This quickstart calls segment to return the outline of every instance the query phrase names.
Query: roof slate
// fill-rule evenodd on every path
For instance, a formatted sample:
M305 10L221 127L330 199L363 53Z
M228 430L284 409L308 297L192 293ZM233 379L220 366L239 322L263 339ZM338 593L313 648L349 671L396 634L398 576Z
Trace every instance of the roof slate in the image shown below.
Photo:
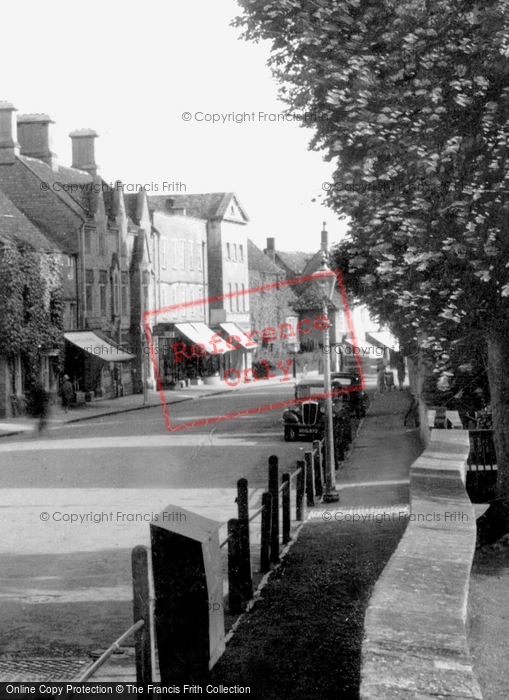
M124 193L124 198L126 214L133 222L137 221L138 193Z
M29 247L35 250L46 252L54 252L58 251L57 246L46 238L37 227L33 225L30 221L11 201L4 193L0 191L0 241L13 244L20 247Z
M311 253L299 252L294 252L276 251L276 255L286 267L297 275L301 275L309 262L315 255Z
M246 221L250 221L236 194L232 192L220 192L218 193L207 193L183 195L170 193L166 196L148 196L149 204L151 210L168 211L166 206L167 200L172 199L175 207L186 209L186 214L193 217L207 220L210 219L224 219L231 200L234 199Z
M261 273L280 277L284 277L284 271L276 265L248 238L247 240L248 248L248 269L257 271Z

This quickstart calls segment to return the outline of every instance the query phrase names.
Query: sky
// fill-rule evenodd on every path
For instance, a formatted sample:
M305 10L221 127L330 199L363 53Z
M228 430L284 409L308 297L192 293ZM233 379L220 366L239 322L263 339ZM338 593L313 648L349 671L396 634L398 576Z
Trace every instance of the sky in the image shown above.
M5 28L0 45L2 72L0 100L12 102L20 114L48 113L53 121L54 150L61 165L71 165L70 131L88 127L98 132L95 157L105 181L121 180L129 191L139 183L151 194L235 191L250 218L248 236L262 249L268 237L275 237L277 249L316 252L320 247L320 232L325 221L331 244L344 236L345 226L332 211L321 205L324 182L330 182L334 164L325 163L321 154L307 150L313 131L298 126L298 122L274 122L268 115L280 114L287 106L277 99L277 84L266 64L269 54L269 45L248 43L228 24L241 11L234 0L146 0L141 3L90 0L80 4L50 0L3 4L1 22Z

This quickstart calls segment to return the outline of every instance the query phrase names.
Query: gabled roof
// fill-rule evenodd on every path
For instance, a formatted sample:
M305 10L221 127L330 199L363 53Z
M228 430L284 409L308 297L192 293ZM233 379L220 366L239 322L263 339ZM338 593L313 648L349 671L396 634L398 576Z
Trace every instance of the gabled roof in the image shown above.
M31 170L39 179L43 183L47 183L49 189L56 193L76 214L83 216L84 212L87 210L90 196L90 187L84 186L88 183L92 183L93 177L87 172L61 166L55 171L48 165L42 161L37 159L25 156L18 156L19 161ZM66 187L66 185L75 185L75 187Z
M303 276L311 275L321 267L322 262L324 255L323 251L319 250L318 252L313 255L311 255L308 261L302 271ZM329 261L329 257L327 253L326 256L327 262Z
M8 198L4 193L0 191L0 242L13 244L19 247L26 247L43 252L57 252L58 248L41 233L37 227L33 225L30 221Z
M301 275L309 262L313 257L313 253L276 251L276 256L286 268L297 276Z
M138 205L138 193L124 193L124 199L126 212L127 216L131 219L133 223L137 223L137 219L138 211L137 213Z
M271 275L280 277L284 277L284 271L276 265L248 238L247 240L248 254L248 269L256 271L267 275Z
M149 196L148 199L151 210L167 211L167 204L168 200L173 200L173 206L180 208L185 208L187 214L190 216L207 220L214 219L231 219L228 215L229 207L234 203L240 212L242 218L245 223L249 222L249 218L245 210L236 194L232 192L225 193L222 192L218 193L209 193L184 195L171 193L167 196ZM238 220L233 217L231 220Z

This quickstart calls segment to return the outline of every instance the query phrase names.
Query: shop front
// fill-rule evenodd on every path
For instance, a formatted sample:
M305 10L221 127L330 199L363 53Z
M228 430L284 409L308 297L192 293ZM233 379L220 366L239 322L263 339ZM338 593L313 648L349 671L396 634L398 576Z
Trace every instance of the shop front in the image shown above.
M83 395L90 399L96 397L115 398L132 393L133 389L132 383L131 362L135 356L127 352L112 341L98 335L92 331L64 332L66 343L65 372L69 376L77 397Z
M253 355L258 348L258 343L243 331L239 326L232 322L219 323L220 330L227 344L232 350L229 361L230 367L242 372L251 368Z
M154 348L158 365L159 375L164 388L173 388L187 384L220 384L226 371L230 368L232 350L219 333L213 330L203 323L196 322L192 323L158 324L153 328Z

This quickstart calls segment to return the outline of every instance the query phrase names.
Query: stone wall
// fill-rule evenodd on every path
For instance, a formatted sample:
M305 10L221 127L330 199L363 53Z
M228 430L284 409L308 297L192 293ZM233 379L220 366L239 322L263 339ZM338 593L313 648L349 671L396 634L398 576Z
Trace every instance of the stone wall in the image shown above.
M473 671L466 635L466 620L469 578L476 540L476 525L474 509L465 491L466 462L469 450L469 432L456 430L433 430L428 447L411 467L411 512L408 527L397 549L376 585L368 606L365 621L365 636L362 647L361 700L435 699L441 697L451 699L482 698L480 687Z

